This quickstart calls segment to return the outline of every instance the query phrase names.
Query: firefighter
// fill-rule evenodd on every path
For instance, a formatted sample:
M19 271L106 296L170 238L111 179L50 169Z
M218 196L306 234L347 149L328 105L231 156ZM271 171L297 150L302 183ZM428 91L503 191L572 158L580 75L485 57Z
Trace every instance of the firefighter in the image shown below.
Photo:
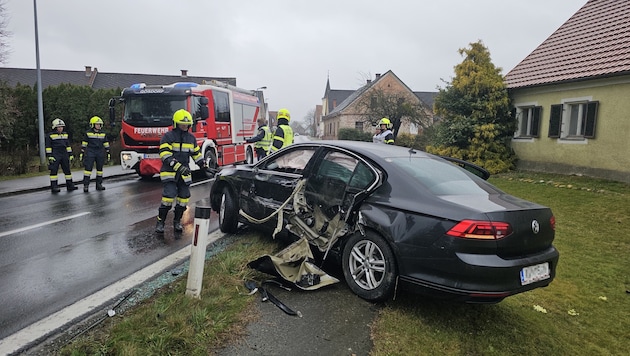
M392 126L391 121L387 118L382 118L379 122L376 131L375 135L373 137L373 142L380 143L390 144L394 145L394 136L391 130Z
M50 171L50 175L51 193L59 193L60 191L58 184L58 171L60 164L64 174L66 183L67 191L73 191L77 189L72 180L72 176L70 168L70 164L74 158L70 144L68 133L64 131L65 127L65 122L58 118L53 120L52 125L53 131L48 134L45 139L45 150L49 163L48 167Z
M274 152L293 143L294 137L292 129L289 125L290 117L290 112L284 108L279 110L277 114L277 118L278 126L276 130L273 138L273 142L270 148L270 153Z
M96 189L100 191L106 189L103 185L103 167L106 160L110 161L111 159L109 142L106 135L102 130L103 126L103 121L99 116L94 116L89 120L90 129L86 133L82 142L82 148L80 158L84 166L83 191L88 193L92 170L96 162Z
M265 157L271 145L273 136L271 131L269 127L267 126L267 122L265 118L259 118L257 121L259 125L257 135L246 140L247 143L255 143L254 145L257 157L258 161L259 160Z
M162 199L158 211L157 223L155 229L156 233L164 233L165 221L168 213L175 203L174 212L173 226L175 232L183 232L181 220L191 196L189 186L192 182L192 177L189 165L189 161L191 157L200 168L205 168L204 158L194 136L188 131L193 123L192 115L183 108L175 112L173 116L173 129L165 134L160 141L159 155L162 161L162 166L160 172L160 177L163 187Z

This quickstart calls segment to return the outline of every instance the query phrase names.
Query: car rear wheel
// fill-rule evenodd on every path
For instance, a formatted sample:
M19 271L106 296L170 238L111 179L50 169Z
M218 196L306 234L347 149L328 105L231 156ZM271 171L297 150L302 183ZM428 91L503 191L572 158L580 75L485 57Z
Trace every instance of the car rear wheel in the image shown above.
M342 268L346 282L351 290L360 297L366 300L375 302L389 299L393 294L395 290L396 271L395 260L393 253L390 247L384 239L374 232L370 231L366 231L366 235L356 234L350 237L344 247L342 258Z
M237 231L238 223L238 209L236 205L236 202L232 194L227 187L224 187L221 192L221 199L219 211L219 226L221 231L225 233L234 233Z
M206 165L204 172L207 178L214 178L218 170L218 165L217 158L216 154L214 150L210 148L208 148L204 154L204 158Z

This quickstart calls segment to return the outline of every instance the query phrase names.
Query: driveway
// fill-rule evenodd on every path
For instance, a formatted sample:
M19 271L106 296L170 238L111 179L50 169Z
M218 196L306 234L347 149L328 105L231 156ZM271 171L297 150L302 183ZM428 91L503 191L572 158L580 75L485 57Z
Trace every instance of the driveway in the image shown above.
M370 326L380 307L361 299L352 293L343 281L314 291L302 291L296 288L291 291L283 290L272 285L269 289L274 296L290 308L301 313L302 317L288 315L269 301L256 303L256 310L259 314L259 318L248 325L245 331L246 336L218 352L218 356L300 355L368 355L373 346L370 337ZM258 293L251 297L260 300L262 296Z

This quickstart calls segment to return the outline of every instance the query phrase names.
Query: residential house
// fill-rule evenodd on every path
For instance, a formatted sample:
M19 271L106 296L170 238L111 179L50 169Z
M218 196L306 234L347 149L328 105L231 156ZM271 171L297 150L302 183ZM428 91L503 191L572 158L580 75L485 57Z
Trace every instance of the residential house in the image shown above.
M616 180L630 183L630 2L614 0L590 0L529 55L504 77L515 109L518 127L511 145L519 158L518 168L530 170L570 174L579 174Z
M318 127L318 136L324 139L337 139L339 128L353 128L372 133L380 117L370 117L366 115L366 103L369 103L374 92L379 91L386 93L393 93L424 107L430 121L433 122L433 101L438 92L414 92L406 85L390 70L383 74L376 74L375 80L367 79L365 85L356 90L332 90L328 79L322 103L322 110L321 123ZM420 130L417 125L413 123L407 118L403 118L399 133L419 134Z
M230 77L221 77L189 76L187 70L182 70L180 75L131 74L129 73L112 73L98 72L97 67L85 66L85 70L81 71L59 70L41 69L42 88L46 88L50 86L57 86L61 84L69 84L83 86L89 86L95 89L109 89L124 88L136 83L143 83L150 85L169 84L182 81L199 83L208 82L215 80L236 86L236 78ZM13 68L0 67L0 81L5 82L10 86L14 87L18 84L26 85L34 87L37 82L37 73L36 69Z

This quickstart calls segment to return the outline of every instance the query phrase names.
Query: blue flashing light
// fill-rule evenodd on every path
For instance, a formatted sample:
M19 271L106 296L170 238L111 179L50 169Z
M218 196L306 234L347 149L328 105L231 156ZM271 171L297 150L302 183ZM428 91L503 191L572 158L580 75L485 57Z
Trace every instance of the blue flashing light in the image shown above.
M146 84L144 83L137 83L130 86L130 88L134 90L140 89L144 89L146 86Z
M197 83L191 82L178 82L173 84L173 86L176 88L190 88L197 87L198 85Z

